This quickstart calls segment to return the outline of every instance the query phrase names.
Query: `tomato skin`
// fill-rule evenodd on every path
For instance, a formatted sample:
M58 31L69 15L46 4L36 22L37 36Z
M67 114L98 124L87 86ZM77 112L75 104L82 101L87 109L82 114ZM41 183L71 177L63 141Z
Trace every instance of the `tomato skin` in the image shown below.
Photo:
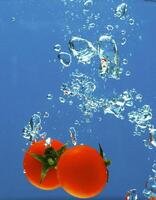
M88 198L93 197L99 194L107 183L107 169L105 165L104 161L98 152L94 149L88 146L82 145L78 146L76 146L66 150L61 156L58 162L57 168L58 172L58 178L60 182L61 185L66 192L76 197L81 198Z
M57 171L55 168L51 169L47 172L46 176L42 182L43 183L40 183L42 167L42 163L30 156L30 153L32 153L40 155L44 155L45 149L47 148L45 145L46 140L41 140L41 141L33 143L29 148L25 154L23 162L23 166L25 173L26 176L29 182L36 187L45 190L50 190L58 188L60 185L57 176ZM56 140L51 140L51 145L55 150L59 150L63 145L64 144Z

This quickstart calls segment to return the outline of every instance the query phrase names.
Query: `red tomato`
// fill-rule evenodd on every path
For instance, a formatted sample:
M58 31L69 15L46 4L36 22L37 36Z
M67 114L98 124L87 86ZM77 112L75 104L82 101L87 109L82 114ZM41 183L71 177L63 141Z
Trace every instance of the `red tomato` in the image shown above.
M156 197L151 197L150 200L156 200Z
M30 183L38 188L46 190L49 190L58 188L60 185L58 181L56 167L52 167L48 169L46 171L44 179L41 182L41 174L43 170L43 163L33 157L32 155L37 155L41 157L41 158L45 156L45 152L48 147L45 146L46 141L45 140L41 140L43 141L36 142L31 145L25 154L23 162L23 166L24 168L25 174ZM51 140L51 146L54 150L58 151L62 146L63 148L63 143L60 142L56 140ZM44 162L47 163L50 161L51 161L51 157L50 156L50 160L48 156L48 160L47 157ZM46 164L46 166L50 166L47 164Z
M81 198L88 198L93 197L99 194L107 183L107 176L108 178L107 169L104 160L96 150L88 146L82 145L78 146L76 146L65 151L61 156L58 162L57 168L58 172L58 178L62 187L63 187L66 192L76 197Z

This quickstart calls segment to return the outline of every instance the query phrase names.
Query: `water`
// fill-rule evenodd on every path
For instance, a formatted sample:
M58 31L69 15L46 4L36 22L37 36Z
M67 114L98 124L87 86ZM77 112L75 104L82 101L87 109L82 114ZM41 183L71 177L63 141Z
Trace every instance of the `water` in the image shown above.
M110 170L110 179L106 187L96 199L120 199L136 200L149 199L156 196L156 163L155 159L156 137L156 127L155 123L156 109L155 102L156 98L155 87L156 62L155 57L155 38L156 30L154 25L156 16L156 6L155 1L137 1L91 0L48 0L44 2L40 0L36 1L9 0L0 2L0 29L1 41L0 50L1 82L0 86L1 92L1 136L2 142L0 146L1 150L0 159L5 161L5 165L1 165L1 182L0 199L26 199L76 199L66 194L62 189L46 192L38 190L30 185L25 178L22 167L22 161L24 153L21 149L27 149L32 142L42 139L46 139L45 145L50 145L51 139L55 138L70 146L84 144L97 148L99 143L103 146L105 155L113 161Z

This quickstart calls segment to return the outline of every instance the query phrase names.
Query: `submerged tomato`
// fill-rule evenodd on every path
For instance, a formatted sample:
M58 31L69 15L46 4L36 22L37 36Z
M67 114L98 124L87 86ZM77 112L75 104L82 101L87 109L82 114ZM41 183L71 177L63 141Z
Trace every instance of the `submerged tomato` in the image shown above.
M108 176L107 169L104 160L96 150L88 146L82 145L78 146L76 146L65 151L61 156L58 162L57 168L58 172L58 178L62 187L63 187L65 191L72 195L76 197L83 198L88 198L93 197L99 194L102 190L106 184Z
M31 184L41 189L48 190L54 189L58 188L60 184L59 184L57 176L57 172L56 168L57 160L55 153L57 153L54 151L58 151L62 148L61 152L60 150L60 155L61 155L63 148L63 143L60 142L56 140L51 140L51 147L46 147L45 143L47 142L43 139L42 141L36 142L31 145L25 154L23 162L24 171L27 178Z

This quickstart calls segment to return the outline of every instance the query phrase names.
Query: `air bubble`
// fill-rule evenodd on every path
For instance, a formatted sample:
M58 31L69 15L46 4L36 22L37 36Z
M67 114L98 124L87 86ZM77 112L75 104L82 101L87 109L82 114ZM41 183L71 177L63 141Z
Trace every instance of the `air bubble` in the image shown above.
M86 8L87 10L91 8L93 5L93 0L86 0L84 3L85 10Z
M123 37L121 43L122 46L126 44L127 40L125 37Z
M121 3L121 4L117 6L114 16L120 18L121 19L125 19L126 14L127 16L128 7L126 3Z
M92 43L85 39L78 37L72 37L70 41L69 42L69 48L73 55L73 56L77 58L78 62L85 64L89 64L91 63L91 59L96 55L97 51L93 45Z
M141 94L137 94L135 98L137 101L141 102L143 97Z
M129 20L129 24L132 25L134 25L135 21L133 18L130 18Z
M73 101L71 99L69 102L70 107L71 106L73 105Z
M59 98L60 103L65 103L66 100L64 99L66 98L60 97Z
M79 120L75 120L74 124L76 125L80 125L80 124Z
M107 25L107 27L106 27L108 31L111 31L115 28L111 25Z
M50 93L48 93L47 98L47 100L52 100L53 99L53 95Z
M128 64L128 60L124 58L123 60L123 64L126 65Z
M121 68L119 67L119 63L118 50L116 42L112 37L111 35L103 35L99 38L98 45L98 55L101 61L101 64L99 69L99 73L101 77L106 77L115 79L119 79L120 77L121 72Z
M64 52L60 52L58 55L58 57L60 61L61 64L65 67L69 67L71 64L71 55L68 53Z
M16 21L16 18L15 17L11 17L11 21L14 22Z
M95 28L95 23L90 23L88 26L88 28L89 30Z
M60 52L61 50L61 45L60 44L56 44L54 47L54 49L56 52Z
M49 118L49 113L47 112L45 112L43 116L43 118Z
M126 30L121 30L121 34L124 35L126 35Z
M130 76L131 74L131 72L130 71L126 71L126 76Z
M70 127L69 130L70 137L73 145L76 146L77 144L77 137L76 139L77 133L74 127Z

